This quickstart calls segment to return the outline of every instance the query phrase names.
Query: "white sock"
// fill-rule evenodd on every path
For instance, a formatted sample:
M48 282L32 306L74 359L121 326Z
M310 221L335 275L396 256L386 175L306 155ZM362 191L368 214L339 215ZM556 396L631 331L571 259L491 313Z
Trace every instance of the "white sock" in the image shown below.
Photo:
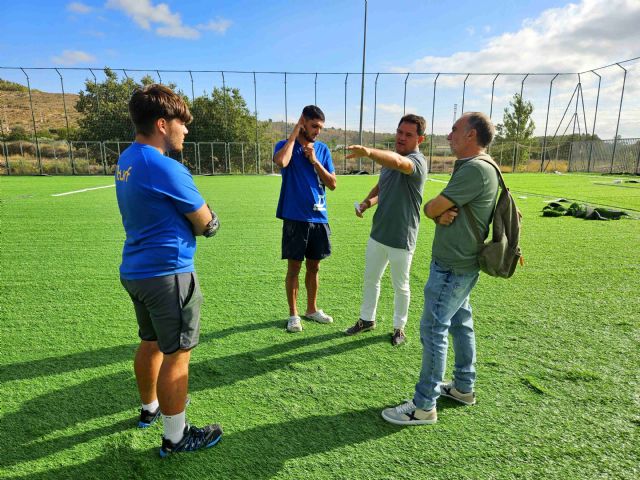
M186 420L186 415L184 409L182 412L174 415L169 416L163 415L164 433L164 438L168 439L174 444L180 441L183 437Z
M152 412L156 411L159 406L158 398L152 402L148 404L142 404L142 409L147 411Z

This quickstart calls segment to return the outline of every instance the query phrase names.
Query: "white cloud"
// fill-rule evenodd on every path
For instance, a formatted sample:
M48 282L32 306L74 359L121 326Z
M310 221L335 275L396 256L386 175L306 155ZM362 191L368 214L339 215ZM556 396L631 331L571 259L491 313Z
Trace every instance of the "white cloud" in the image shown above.
M80 63L87 63L95 61L95 57L85 52L77 50L64 50L61 55L52 57L51 59L53 63L67 66L74 65Z
M200 37L200 32L196 29L183 24L180 13L172 13L168 5L164 3L160 3L155 5L149 0L108 0L106 7L123 11L137 23L142 28L146 30L151 30L153 24L157 24L155 31L158 35L163 36L191 39L195 39Z
M200 30L207 30L212 31L219 34L224 34L233 23L229 20L219 17L214 20L210 20L207 24L200 24L196 26Z
M92 7L80 2L72 2L68 4L67 5L67 10L74 13L81 14L85 14L89 13L93 10Z
M398 114L402 115L403 111L403 106L399 104L387 104L381 103L377 105L377 108L382 111L387 113Z
M640 3L636 0L583 0L577 4L571 3L564 7L545 10L538 18L525 20L519 30L490 38L481 50L460 52L445 57L435 56L425 56L406 66L398 66L391 69L397 72L436 72L440 71L477 72L529 72L582 71L637 56L638 30L638 19L640 15Z

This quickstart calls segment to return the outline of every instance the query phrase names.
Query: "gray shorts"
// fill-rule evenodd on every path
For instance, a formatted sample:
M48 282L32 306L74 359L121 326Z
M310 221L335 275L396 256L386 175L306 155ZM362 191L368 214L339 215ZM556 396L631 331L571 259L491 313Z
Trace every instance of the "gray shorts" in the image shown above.
M129 294L133 302L139 327L139 337L145 341L157 341L160 351L166 354L171 354L180 349L188 350L196 346L199 340L199 326L200 308L203 301L203 297L195 272L191 272L137 280L126 280L121 278L121 283Z

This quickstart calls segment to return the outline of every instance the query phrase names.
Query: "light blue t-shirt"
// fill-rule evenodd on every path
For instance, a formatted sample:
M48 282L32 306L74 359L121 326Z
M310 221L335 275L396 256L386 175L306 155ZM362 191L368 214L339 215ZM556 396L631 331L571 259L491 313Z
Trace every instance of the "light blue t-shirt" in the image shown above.
M328 223L325 187L314 168L304 154L302 145L296 140L293 150L291 160L288 165L281 170L282 182L276 216L277 218L315 223ZM330 174L335 171L329 149L323 142L315 141L314 146L316 158ZM282 140L275 145L274 154L284 146L287 140Z
M156 148L136 142L126 149L119 158L115 174L116 194L126 236L120 269L120 276L128 281L194 271L194 258L196 247L196 241L192 231L192 225L185 215L199 209L205 202L197 189L187 168L178 162L160 153Z

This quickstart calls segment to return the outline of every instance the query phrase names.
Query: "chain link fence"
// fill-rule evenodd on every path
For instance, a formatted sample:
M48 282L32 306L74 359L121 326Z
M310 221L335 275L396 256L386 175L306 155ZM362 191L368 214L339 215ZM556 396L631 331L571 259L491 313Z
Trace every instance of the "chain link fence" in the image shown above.
M7 80L0 92L0 175L112 175L120 153L130 144L134 134L127 114L127 100L139 81L169 84L191 102L194 119L183 151L171 156L199 175L259 175L280 173L272 158L275 141L287 137L302 105L319 104L327 116L327 124L321 138L330 148L337 173L376 173L380 168L369 159L346 159L345 145L356 143L393 150L393 133L401 115L415 111L427 119L426 141L420 146L434 172L451 172L454 160L445 137L456 117L469 110L484 111L498 124L500 110L506 110L514 93L536 105L531 118L537 123L537 136L525 141L496 140L489 151L506 172L586 172L639 174L640 145L637 138L622 138L618 131L635 133L640 127L640 103L633 94L640 86L640 76L636 75L640 61L636 58L581 73L402 73L366 73L364 78L368 95L363 108L368 117L359 138L356 124L361 73L336 73L173 71L122 69L0 67L0 77ZM243 123L237 123L238 108L244 112ZM612 139L600 140L603 131L610 132ZM275 112L276 120L264 118ZM87 128L93 135L82 135ZM196 98L197 90L205 93ZM120 87L112 91L108 85Z

